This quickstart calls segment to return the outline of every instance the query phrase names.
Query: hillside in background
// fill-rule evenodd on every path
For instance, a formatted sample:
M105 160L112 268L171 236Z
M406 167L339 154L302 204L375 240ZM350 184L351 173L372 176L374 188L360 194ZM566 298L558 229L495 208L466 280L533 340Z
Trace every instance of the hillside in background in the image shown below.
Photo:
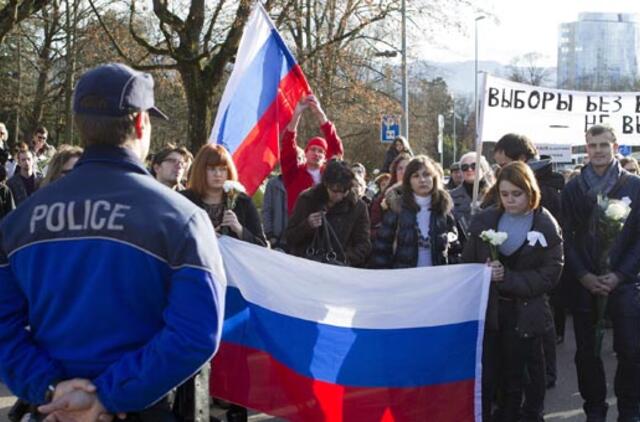
M450 90L455 94L464 96L469 95L473 95L474 89L473 75L474 71L474 61L454 62L442 62L420 61L411 64L410 71L412 76L417 76L422 78L433 79L439 77L445 80ZM490 73L495 76L508 78L509 72L509 66L503 64L495 61L480 61L478 65L478 70ZM556 68L550 68L550 77L545 85L549 87L556 87Z

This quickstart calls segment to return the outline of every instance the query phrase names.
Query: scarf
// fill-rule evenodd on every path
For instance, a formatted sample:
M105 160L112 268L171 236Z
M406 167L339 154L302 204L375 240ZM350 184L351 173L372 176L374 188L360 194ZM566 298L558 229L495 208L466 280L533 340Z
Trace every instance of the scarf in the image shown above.
M598 176L591 165L587 165L581 171L581 175L579 181L581 187L588 198L592 208L589 216L588 227L588 232L593 238L597 238L598 234L598 226L600 210L597 204L597 199L598 193L606 197L618 186L624 172L618 160L614 160L602 176ZM595 242L591 247L594 248L594 256L598 256L601 252L599 242ZM599 273L604 269L598 268Z
M600 194L608 196L615 186L620 178L623 171L619 161L613 159L613 161L602 176L597 175L591 164L584 167L581 171L580 181L584 191L589 198L594 201L597 201L597 195Z

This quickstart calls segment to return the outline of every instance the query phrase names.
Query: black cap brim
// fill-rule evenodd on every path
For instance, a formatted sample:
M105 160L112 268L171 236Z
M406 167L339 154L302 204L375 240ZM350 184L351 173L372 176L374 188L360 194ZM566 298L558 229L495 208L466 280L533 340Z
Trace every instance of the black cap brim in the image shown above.
M159 109L156 107L152 107L146 111L152 116L167 121L169 120L168 116Z

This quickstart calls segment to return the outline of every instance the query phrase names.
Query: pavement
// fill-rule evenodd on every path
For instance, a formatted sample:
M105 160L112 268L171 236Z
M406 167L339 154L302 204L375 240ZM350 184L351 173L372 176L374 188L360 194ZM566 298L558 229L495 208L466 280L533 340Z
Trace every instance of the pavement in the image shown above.
M582 410L582 400L578 392L575 368L573 361L575 345L571 320L570 317L567 322L565 341L557 347L558 373L558 381L556 387L548 390L545 402L545 421L566 422L573 422L584 421L584 414ZM617 421L617 410L615 406L615 398L613 394L613 377L615 370L615 356L612 349L612 331L608 329L604 340L602 353L607 377L608 401L611 405L608 416L608 421ZM7 416L8 409L15 402L15 398L4 385L0 384L0 422L8 421ZM276 422L281 420L261 413L254 413L248 418L252 422Z

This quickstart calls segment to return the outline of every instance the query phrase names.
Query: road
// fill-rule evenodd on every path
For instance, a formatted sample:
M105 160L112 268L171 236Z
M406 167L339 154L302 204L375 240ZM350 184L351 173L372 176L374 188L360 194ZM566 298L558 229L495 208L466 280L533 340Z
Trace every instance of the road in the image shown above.
M578 392L573 356L575 347L570 318L567 322L566 341L559 345L557 350L558 356L558 382L555 388L547 390L547 396L545 402L545 421L568 422L584 421L584 414L582 410L582 401ZM612 332L608 329L603 346L603 355L607 376L608 400L611 405L608 417L608 421L615 421L617 417L617 411L613 394L613 376L615 368L615 356L612 350ZM0 384L0 421L7 421L7 411L16 399L8 391L4 385ZM279 420L263 414L254 414L249 417L251 422L275 422Z

